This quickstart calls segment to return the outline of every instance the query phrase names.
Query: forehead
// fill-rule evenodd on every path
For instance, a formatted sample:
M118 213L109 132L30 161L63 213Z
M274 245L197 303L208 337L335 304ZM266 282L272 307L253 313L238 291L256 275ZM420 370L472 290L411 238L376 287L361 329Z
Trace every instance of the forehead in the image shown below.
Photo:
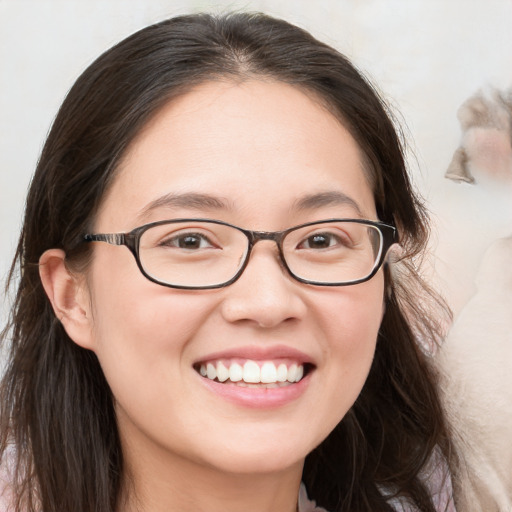
M306 195L339 193L353 199L366 217L375 217L373 195L366 178L360 148L345 127L321 103L316 97L288 84L271 81L250 80L243 82L220 81L206 83L165 105L142 130L133 142L122 160L115 179L102 204L98 220L117 224L117 229L132 228L151 204L158 204L160 198L170 195L195 194L213 196L236 212L268 211L281 216Z

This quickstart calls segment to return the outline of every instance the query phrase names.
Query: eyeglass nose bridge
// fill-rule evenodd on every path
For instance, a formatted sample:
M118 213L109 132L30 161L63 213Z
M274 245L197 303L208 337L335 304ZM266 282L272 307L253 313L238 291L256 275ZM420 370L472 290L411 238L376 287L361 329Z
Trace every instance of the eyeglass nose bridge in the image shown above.
M263 241L265 240L272 241L276 242L278 246L279 246L286 232L279 231L281 232L257 231L253 231L247 230L246 233L248 235L251 245L253 245L259 241Z
M282 249L282 241L288 232L288 230L284 231L273 232L265 231L258 231L244 230L245 233L249 240L249 252L248 257L255 244L260 241L274 241L277 245L280 256L283 263L286 266Z
M276 243L279 257L278 261L282 269L291 276L295 278L295 276L291 271L287 263L283 252L282 241L288 232L288 230L275 232L243 230L249 241L249 245L244 264L240 270L237 279L241 275L249 263L254 245L260 241L272 241Z

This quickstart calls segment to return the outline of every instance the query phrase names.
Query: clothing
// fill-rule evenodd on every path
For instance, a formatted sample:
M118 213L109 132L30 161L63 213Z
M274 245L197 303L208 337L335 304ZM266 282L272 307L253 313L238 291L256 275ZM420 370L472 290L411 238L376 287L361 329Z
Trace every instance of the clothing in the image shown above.
M315 501L309 500L306 489L304 484L302 483L300 487L299 493L298 504L298 512L328 512L323 508L317 507Z

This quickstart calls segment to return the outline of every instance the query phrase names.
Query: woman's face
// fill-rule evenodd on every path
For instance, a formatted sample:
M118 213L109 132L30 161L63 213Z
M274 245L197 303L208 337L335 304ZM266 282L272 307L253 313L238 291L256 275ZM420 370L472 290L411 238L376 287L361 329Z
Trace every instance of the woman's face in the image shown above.
M245 273L229 287L211 290L179 290L156 285L141 274L128 248L97 242L87 280L92 331L85 345L96 353L114 395L122 443L132 461L149 455L160 461L178 461L226 472L249 473L274 472L300 466L305 456L316 447L345 415L360 392L371 365L383 309L383 271L366 283L344 287L319 287L296 282L281 266L274 241L256 243ZM347 130L317 102L296 88L282 83L256 80L241 83L209 82L165 106L136 139L128 151L98 213L94 231L101 233L126 232L146 223L175 218L205 218L221 220L251 230L278 231L306 222L338 217L376 219L376 209L357 144ZM222 384L200 374L200 366L216 365L221 361L227 367L236 363L270 367L305 365L310 370L301 381L282 387L262 386L246 387L226 381Z

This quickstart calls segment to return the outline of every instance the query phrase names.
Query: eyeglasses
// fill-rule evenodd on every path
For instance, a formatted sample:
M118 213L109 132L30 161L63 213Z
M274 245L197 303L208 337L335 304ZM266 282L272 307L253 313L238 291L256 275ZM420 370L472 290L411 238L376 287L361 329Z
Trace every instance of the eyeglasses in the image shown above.
M302 283L321 286L343 286L361 283L372 278L383 264L387 251L397 239L397 228L381 222L356 219L331 219L303 224L278 232L251 231L221 221L208 219L177 219L155 222L138 227L128 233L88 234L83 237L86 242L106 242L110 244L127 246L134 256L141 273L151 281L167 287L183 289L210 289L228 286L240 277L248 263L252 249L257 242L267 240L276 242L281 263L291 276Z

